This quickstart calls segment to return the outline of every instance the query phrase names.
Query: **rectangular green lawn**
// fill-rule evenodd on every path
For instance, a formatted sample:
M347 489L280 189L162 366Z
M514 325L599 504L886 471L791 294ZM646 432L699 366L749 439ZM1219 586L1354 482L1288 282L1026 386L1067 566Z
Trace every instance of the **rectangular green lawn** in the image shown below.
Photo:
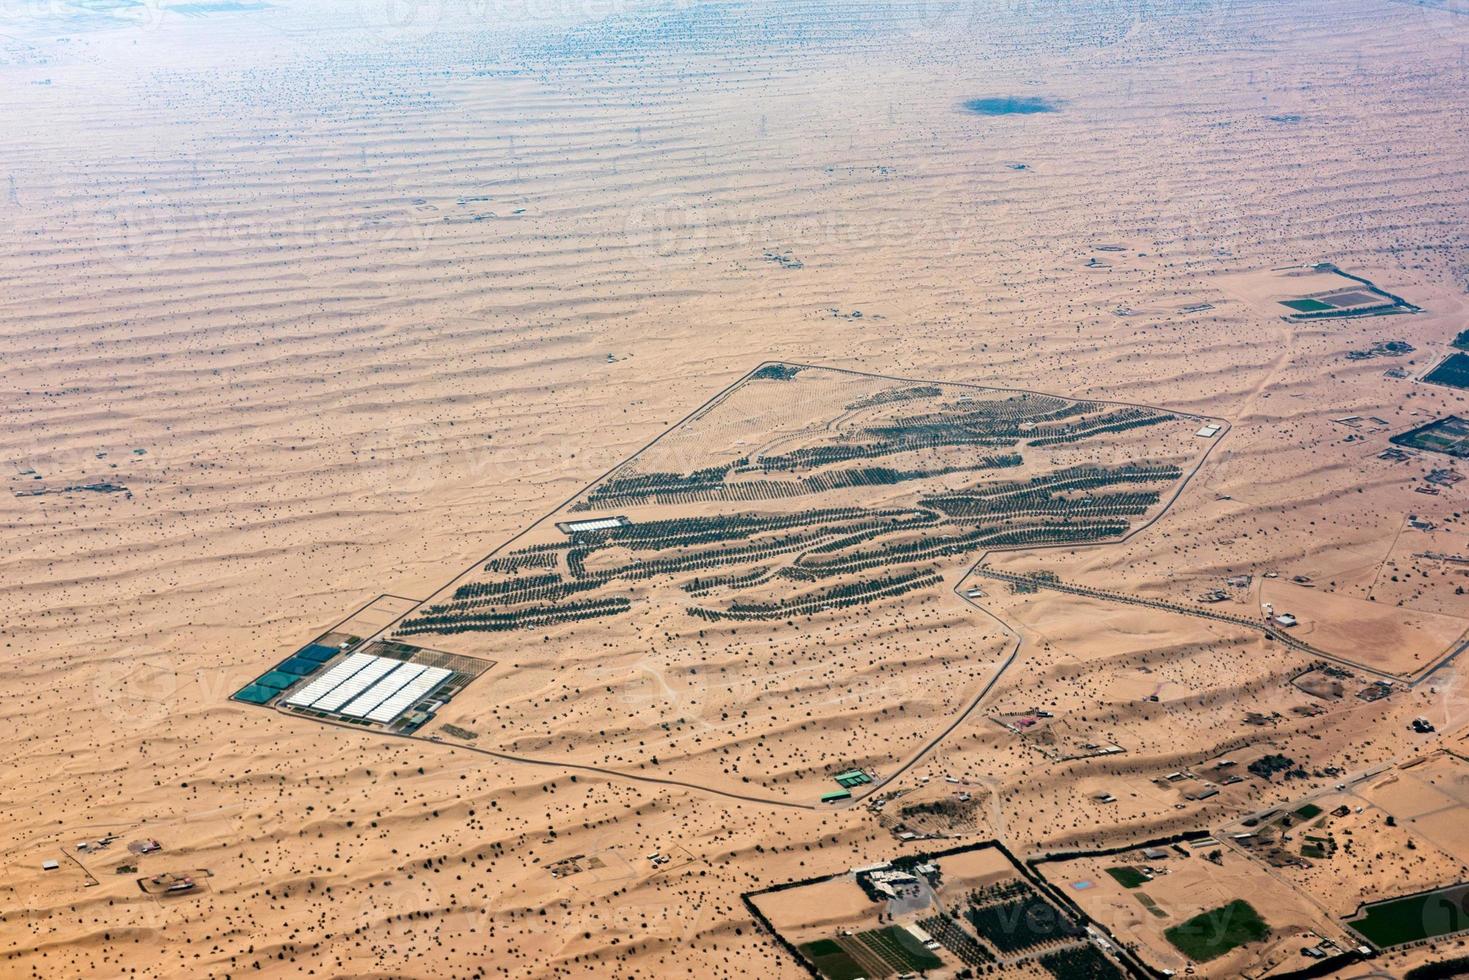
M1281 301L1281 304L1299 312L1321 312L1335 309L1331 305L1314 299L1305 298Z
M1224 906L1204 912L1164 931L1169 942L1195 962L1205 962L1219 957L1237 947L1267 938L1271 929L1247 901L1237 899Z
M1106 873L1116 880L1122 886L1129 889L1136 888L1150 880L1140 871L1130 867L1120 866L1105 869Z

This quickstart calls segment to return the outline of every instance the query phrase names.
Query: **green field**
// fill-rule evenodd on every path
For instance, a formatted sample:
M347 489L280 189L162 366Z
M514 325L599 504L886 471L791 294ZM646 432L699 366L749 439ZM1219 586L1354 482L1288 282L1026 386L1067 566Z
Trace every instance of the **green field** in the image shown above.
M1165 936L1169 942L1195 962L1208 962L1240 946L1267 938L1271 929L1248 902L1237 899L1224 906L1201 913L1180 924L1166 929Z
M1460 389L1469 389L1469 353L1456 352L1444 360L1424 377L1424 381Z
M1136 888L1148 881L1148 877L1136 868L1121 866L1105 869L1107 874L1113 878L1125 888Z
M827 980L857 980L865 976L865 972L848 953L843 950L834 940L825 939L804 944L798 948Z
M1461 350L1469 351L1469 329L1465 329L1456 335L1450 345Z
M1321 814L1322 811L1320 807L1312 803L1308 803L1295 811L1296 815L1304 820L1310 820Z
M1378 903L1367 907L1363 916L1347 925L1380 948L1385 948L1423 939L1446 935L1469 929L1469 884L1459 884L1431 892Z
M1335 309L1331 305L1314 299L1305 298L1281 301L1281 304L1298 312L1321 312Z
M859 934L858 938L889 964L901 971L925 971L943 966L943 961L926 948L920 941L905 929L897 926L888 926L881 929L867 931Z

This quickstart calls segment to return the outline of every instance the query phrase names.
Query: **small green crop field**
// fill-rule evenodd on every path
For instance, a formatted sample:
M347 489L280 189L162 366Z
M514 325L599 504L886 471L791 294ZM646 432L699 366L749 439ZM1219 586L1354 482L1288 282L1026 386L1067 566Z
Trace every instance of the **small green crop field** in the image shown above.
M1131 867L1121 866L1104 869L1106 873L1118 882L1122 887L1131 889L1136 888L1145 883L1150 879L1139 870Z
M1320 807L1312 803L1307 803L1295 811L1296 815L1303 820L1310 820L1320 815L1322 811Z
M1382 902L1367 906L1362 917L1346 924L1381 949L1423 939L1447 935L1469 929L1469 884L1459 884L1431 892Z
M1465 329L1457 334L1451 342L1452 346L1460 350L1469 351L1469 329Z
M1226 905L1204 912L1164 931L1169 942L1195 962L1205 962L1215 959L1240 946L1265 939L1270 935L1270 927L1247 901L1236 899Z
M1315 299L1303 298L1283 301L1280 304L1298 312L1322 312L1334 309L1331 305Z
M827 980L857 980L865 976L865 972L850 955L833 940L825 939L804 944L798 948Z

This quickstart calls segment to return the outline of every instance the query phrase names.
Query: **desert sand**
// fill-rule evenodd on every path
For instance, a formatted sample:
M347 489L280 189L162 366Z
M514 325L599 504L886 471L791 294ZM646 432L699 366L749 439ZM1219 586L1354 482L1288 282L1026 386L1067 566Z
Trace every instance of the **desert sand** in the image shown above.
M1458 796L1411 807L1378 781L1439 746L1465 754L1469 678L1451 655L1469 612L1468 482L1429 485L1426 476L1467 464L1426 450L1385 458L1391 436L1469 407L1464 391L1418 382L1468 324L1465 17L1441 6L1357 0L1146 5L797 3L421 4L406 11L321 3L151 3L10 5L0 30L6 183L0 187L0 443L6 463L0 584L5 766L0 783L0 976L803 976L804 968L752 919L741 894L953 843L997 838L1022 857L1212 830L1346 786L1424 840L1413 887L1462 881L1465 849ZM1142 405L1225 424L1213 451L1181 429L1200 466L1121 540L987 555L988 569L1056 580L1097 595L967 575L981 551L935 560L935 586L799 620L725 626L704 652L724 659L727 681L704 701L658 640L699 631L676 603L612 628L596 622L458 640L496 664L436 720L476 729L475 745L344 728L230 700L250 679L382 595L367 624L392 636L409 614L766 361ZM1325 261L1369 280L1420 312L1291 320L1281 298L1333 293L1312 267ZM1362 898L1401 895L1399 874L1334 866L1270 880L1296 897L1277 928L1322 927L1313 890L1342 876ZM975 800L939 843L901 838L904 801ZM871 766L883 783L834 808L814 803L833 764ZM1307 588L1295 648L1267 631L1263 607ZM751 450L780 453L792 426L741 410ZM1308 694L1291 680L1317 664L1348 665L1340 698ZM1267 963L1284 933L1200 969L1220 977ZM1287 756L1299 775L1217 777L1267 755ZM1447 940L1387 955L1392 970L1457 949ZM1231 850L1223 898L1265 861ZM989 115L966 102L1024 98L1049 110ZM1146 440L1125 431L1095 450L1123 460ZM1027 735L1000 723L1040 711L1053 723ZM729 730L720 715L749 703L752 731ZM1387 698L1358 696L1383 675L1399 679ZM1412 352L1348 357L1395 340Z

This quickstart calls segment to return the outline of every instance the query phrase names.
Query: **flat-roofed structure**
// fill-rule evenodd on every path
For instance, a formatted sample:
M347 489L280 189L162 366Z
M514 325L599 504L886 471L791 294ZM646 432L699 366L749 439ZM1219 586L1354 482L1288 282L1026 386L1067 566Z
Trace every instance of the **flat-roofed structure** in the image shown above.
M393 722L400 715L418 701L428 696L452 674L445 668L429 667L385 700L367 715L368 720L387 724Z
M383 595L292 653L230 696L237 703L293 711L311 717L364 727L383 726L401 734L412 734L433 720L438 711L493 666L494 662L397 641L362 637L382 628L417 605L417 601Z
M557 523L557 528L568 535L572 535L578 533L608 530L626 526L632 523L624 516L608 517Z
M405 712L430 695L454 675L451 669L358 652L351 654L324 674L286 697L282 703L287 706L335 715L348 719L390 724Z
M322 676L286 698L285 703L294 706L306 706L314 703L364 667L369 660L377 659L365 654L355 652L341 662L335 665Z

